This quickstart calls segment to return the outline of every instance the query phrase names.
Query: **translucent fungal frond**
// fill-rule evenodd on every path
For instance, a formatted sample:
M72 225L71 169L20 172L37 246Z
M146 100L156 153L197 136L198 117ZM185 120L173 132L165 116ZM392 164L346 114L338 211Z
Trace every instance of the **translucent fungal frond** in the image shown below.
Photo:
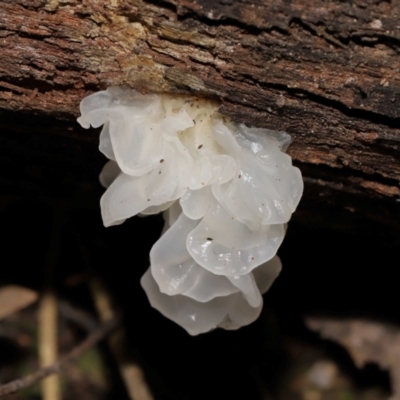
M286 224L298 205L304 187L300 171L292 165L291 159L285 152L290 142L290 136L286 133L236 124L218 112L218 104L207 100L181 96L141 94L133 90L113 88L89 96L82 101L80 123L84 128L103 126L100 138L100 149L110 160L101 173L100 180L107 189L101 200L102 215L105 226L116 225L137 214L149 215L164 212L165 226L161 237L152 248L150 255L151 266L141 281L151 304L163 314L180 325L193 335L205 332L215 328L236 329L253 321L258 317L262 306L262 294L268 290L282 267L276 253L284 237Z

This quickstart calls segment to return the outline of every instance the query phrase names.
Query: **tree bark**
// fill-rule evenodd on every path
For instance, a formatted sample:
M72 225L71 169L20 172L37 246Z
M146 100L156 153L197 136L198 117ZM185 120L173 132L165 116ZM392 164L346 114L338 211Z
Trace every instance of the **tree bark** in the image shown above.
M306 184L306 199L336 205L361 218L371 218L399 228L400 222L392 216L400 214L400 1L358 0L344 2L337 0L240 0L0 0L0 118L8 155L18 151L20 143L14 136L26 129L35 130L38 141L42 138L57 143L47 151L62 146L58 153L77 162L76 146L82 155L82 163L89 162L81 147L97 143L96 135L83 131L71 122L79 113L79 102L87 94L107 87L124 85L145 92L187 93L220 99L222 112L250 125L288 131L294 138L289 153L303 172ZM305 222L313 212L313 204L303 212ZM28 113L22 120L15 118L22 111Z

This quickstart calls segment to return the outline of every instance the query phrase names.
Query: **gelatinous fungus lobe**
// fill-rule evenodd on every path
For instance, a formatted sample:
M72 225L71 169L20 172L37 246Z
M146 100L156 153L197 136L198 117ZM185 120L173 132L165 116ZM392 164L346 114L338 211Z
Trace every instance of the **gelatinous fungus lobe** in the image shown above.
M100 149L110 160L101 171L100 180L107 189L101 200L102 217L105 226L117 225L138 214L147 215L163 212L165 224L161 237L154 245L150 253L151 266L140 280L152 306L194 335L217 328L236 329L252 322L259 316L263 302L261 294L267 291L281 270L281 262L276 254L285 234L285 226L298 204L304 188L300 170L292 165L291 159L285 152L290 142L288 133L239 125L218 113L218 103L204 99L173 95L141 94L131 89L111 88L82 99L79 123L86 128L103 126L100 138Z

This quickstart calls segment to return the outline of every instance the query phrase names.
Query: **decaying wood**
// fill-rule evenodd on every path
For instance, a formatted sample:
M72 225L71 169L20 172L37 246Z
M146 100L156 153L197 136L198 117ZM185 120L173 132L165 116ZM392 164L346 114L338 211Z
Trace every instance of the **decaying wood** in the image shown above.
M384 217L389 221L400 206L400 1L358 0L347 2L328 0L303 0L287 1L245 0L0 0L0 109L35 113L45 116L69 119L78 115L78 104L87 93L110 86L125 85L146 92L194 93L220 99L222 112L248 124L288 131L295 138L289 152L302 169L307 185L328 199L343 194L355 195L361 208L365 199L379 203L377 209L389 210ZM96 141L95 135L75 129L64 131L61 127L54 135L79 141ZM17 122L8 128L18 130Z

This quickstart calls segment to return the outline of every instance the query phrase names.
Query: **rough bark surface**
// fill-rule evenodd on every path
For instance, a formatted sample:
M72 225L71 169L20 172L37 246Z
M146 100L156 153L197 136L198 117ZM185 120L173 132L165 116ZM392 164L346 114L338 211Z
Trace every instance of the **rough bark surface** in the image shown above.
M47 118L69 119L77 117L79 101L90 92L111 86L124 85L146 92L193 93L220 99L222 112L250 125L285 130L293 136L294 141L289 151L305 177L309 197L323 196L323 201L339 203L353 212L399 226L394 214L400 212L400 1L358 0L346 2L336 0L240 0L0 0L0 106L7 145L11 148L19 146L12 133L22 129L22 122L10 117L16 111L35 113ZM66 121L50 134L73 143L97 142L94 134L79 130Z

